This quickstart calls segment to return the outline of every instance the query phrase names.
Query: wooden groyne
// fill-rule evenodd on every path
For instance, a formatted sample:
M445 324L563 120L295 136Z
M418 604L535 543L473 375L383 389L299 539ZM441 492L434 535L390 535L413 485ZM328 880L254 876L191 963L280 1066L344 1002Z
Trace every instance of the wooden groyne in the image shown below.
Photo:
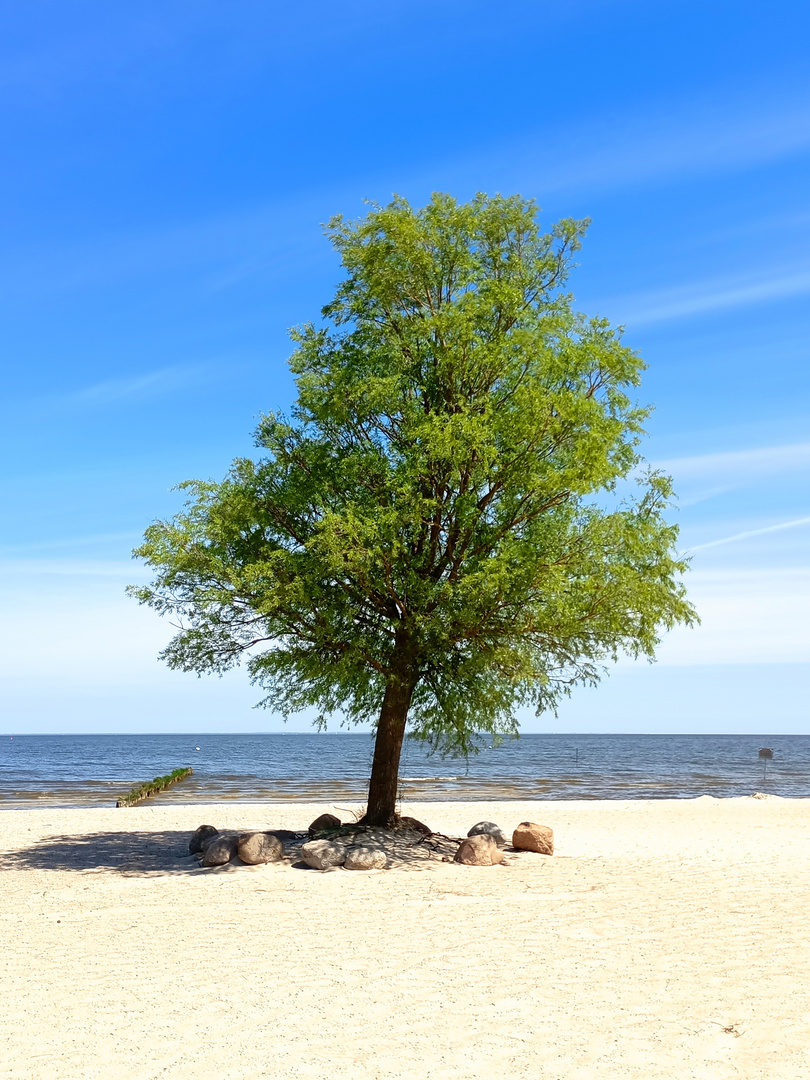
M155 794L165 791L175 784L193 774L193 769L189 767L176 769L166 776L158 777L151 781L133 787L130 792L118 799L116 803L117 808L134 806Z

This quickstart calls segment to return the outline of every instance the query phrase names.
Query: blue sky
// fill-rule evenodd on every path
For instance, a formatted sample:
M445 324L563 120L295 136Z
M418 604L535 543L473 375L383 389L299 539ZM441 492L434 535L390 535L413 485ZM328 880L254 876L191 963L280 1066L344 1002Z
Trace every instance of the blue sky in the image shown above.
M222 477L232 457L249 452L257 413L292 402L287 328L318 315L340 273L319 225L334 213L362 216L364 198L385 201L396 191L418 204L440 189L465 200L478 190L536 197L549 224L563 215L594 219L570 285L580 308L626 325L626 339L650 364L639 399L655 404L644 453L675 476L683 548L695 553L688 585L704 624L668 637L654 666L621 664L597 690L579 692L556 717L525 718L525 730L802 732L808 729L810 566L810 8L803 2L654 4L649 0L368 3L287 5L270 2L43 0L29 6L0 0L0 142L4 151L0 182L0 346L3 369L0 671L7 732L277 730L281 721L251 707L258 695L240 672L219 680L169 672L155 659L171 628L123 596L123 586L144 576L129 554L148 522L179 508L173 484L190 477Z

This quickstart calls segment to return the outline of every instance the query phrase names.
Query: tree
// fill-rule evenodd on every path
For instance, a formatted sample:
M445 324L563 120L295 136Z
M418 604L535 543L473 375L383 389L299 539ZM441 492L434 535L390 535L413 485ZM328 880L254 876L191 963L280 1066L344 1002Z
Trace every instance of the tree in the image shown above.
M355 222L334 217L326 228L346 273L319 326L307 325L291 334L297 347L289 362L299 390L290 418L270 412L257 428L260 460L236 460L223 483L186 482L187 507L171 521L154 523L135 553L157 571L153 585L130 590L142 602L179 619L179 631L161 656L175 669L219 673L245 659L251 679L267 693L261 703L288 713L308 707L377 725L366 822L386 825L395 815L400 755L405 731L444 751L468 753L478 734L517 734L516 707L551 709L577 684L593 684L620 653L652 659L661 631L696 618L679 577L687 566L675 553L677 530L663 517L672 495L669 478L642 469L637 447L647 412L630 399L644 365L606 320L578 315L563 287L588 222L563 220L543 235L533 201L480 194L466 205L440 194L419 210L400 197ZM621 500L616 488L625 479L635 496Z

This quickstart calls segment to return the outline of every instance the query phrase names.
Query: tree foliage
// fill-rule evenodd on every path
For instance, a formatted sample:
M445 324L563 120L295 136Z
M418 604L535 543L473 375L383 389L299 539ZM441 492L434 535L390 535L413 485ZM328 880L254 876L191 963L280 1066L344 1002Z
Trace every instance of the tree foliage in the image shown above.
M180 629L162 656L181 670L222 672L243 660L265 695L262 703L286 713L311 707L378 725L378 742L397 743L405 729L443 750L468 752L476 733L515 733L518 706L549 710L578 683L593 683L621 653L652 658L662 630L695 619L679 577L686 568L675 552L677 530L664 517L672 495L669 478L643 469L638 445L647 411L633 401L644 364L606 320L579 315L563 287L588 222L564 220L543 234L531 200L479 195L466 205L438 194L421 210L398 198L356 222L335 217L326 228L346 274L319 322L294 331L291 363L299 394L289 417L270 412L259 423L257 460L238 459L222 483L186 482L188 503L173 520L152 524L136 553L157 572L152 586L130 590L139 600L180 620ZM629 478L633 492L621 499L616 486Z

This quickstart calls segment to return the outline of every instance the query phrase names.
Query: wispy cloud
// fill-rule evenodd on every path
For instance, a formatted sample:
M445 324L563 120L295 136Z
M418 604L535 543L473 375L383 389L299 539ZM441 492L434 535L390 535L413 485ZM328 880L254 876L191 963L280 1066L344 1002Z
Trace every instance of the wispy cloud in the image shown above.
M665 106L634 118L617 118L611 133L612 154L606 160L602 180L614 179L623 183L629 180L720 171L754 165L805 150L810 144L810 102L778 97L772 94L758 94L755 101L738 94L733 100L714 102L692 99L675 106Z
M810 525L810 516L804 517L764 527L744 531L712 541L692 546L687 553L694 552L741 541L754 537L765 535L799 527Z
M32 45L7 49L0 71L0 91L40 101L67 101L78 92L90 90L99 94L123 86L128 93L150 98L160 93L165 102L166 82L155 81L155 71L167 65L182 86L231 83L251 71L290 62L289 40L298 42L294 63L307 65L321 57L334 55L338 40L357 50L358 39L397 23L399 11L375 3L350 5L335 20L313 18L309 9L285 8L251 5L234 14L218 4L176 1L151 10L149 5L103 4L93 8L92 18L83 18L60 4L52 5L49 19L43 20L23 6L4 20L24 27L23 41Z
M209 374L210 365L190 365L188 366L173 366L127 378L106 380L78 389L61 396L59 403L65 406L103 406L122 400L140 396L174 391L199 380Z
M695 571L689 574L686 582L690 596L701 617L701 626L691 630L679 628L668 634L660 649L659 662L666 665L793 663L810 663L810 621L806 618L810 604L810 568L784 569L753 570Z
M53 295L115 286L122 282L147 278L152 285L180 277L184 293L204 296L242 284L246 279L259 276L266 280L283 280L334 260L322 236L320 224L340 205L356 205L357 192L339 191L334 183L328 191L301 193L269 203L233 207L223 213L204 218L177 220L158 228L147 222L129 231L92 236L83 241L29 245L16 249L7 246L0 262L0 284L6 297L29 298L41 306L43 289Z
M16 418L34 412L40 420L43 416L102 409L136 401L151 400L195 387L201 387L226 377L232 378L244 368L242 360L226 357L204 363L172 366L123 378L104 380L60 393L17 400L7 399L3 404L3 413L13 412Z
M799 443L660 460L653 463L656 468L672 476L683 505L690 505L715 495L743 487L765 478L777 476L785 477L808 473L810 469L810 442Z
M754 279L742 279L738 276L704 281L633 296L609 299L602 304L603 309L620 311L622 322L635 327L676 320L740 306L782 300L810 293L810 270L801 268L786 274L780 271Z
M120 578L130 580L143 576L143 568L132 562L105 560L35 559L5 559L0 559L0 577L8 577L17 582L24 578L38 579L43 576L99 578Z
M494 140L473 155L433 161L422 182L435 187L437 175L442 183L467 184L471 175L488 185L493 182L543 192L543 199L561 192L597 192L600 196L607 191L755 167L806 151L810 146L810 99L798 98L792 90L774 91L772 87L751 87L742 92L739 87L723 101L702 96L654 102L639 107L591 112L586 122L582 117L557 126L547 122L530 134L514 140Z
M131 530L59 538L22 544L0 546L0 563L4 559L21 555L27 555L33 552L93 547L104 544L126 542L133 546L138 542L141 533Z
M470 156L458 151L443 161L439 156L426 162L398 161L374 169L365 165L360 177L347 173L264 204L233 206L218 216L173 221L158 229L146 226L73 244L10 250L0 266L0 282L7 296L30 296L40 305L44 281L51 292L80 290L145 276L154 282L182 271L185 287L206 294L238 286L251 277L282 279L316 267L327 270L334 259L318 225L341 207L350 214L361 213L360 193L386 201L393 186L417 199L438 186L463 192L472 182L483 187L543 192L544 199L557 192L633 187L654 180L746 166L810 148L810 101L796 102L771 95L764 101L739 98L715 106L700 98L675 104L665 102L636 115L600 113L592 118L590 128L576 123L576 138L571 133L571 124L545 125L527 137L509 141L495 139ZM810 292L810 270L804 265L755 279L723 279L607 302L625 321L640 325L674 319L715 309Z

